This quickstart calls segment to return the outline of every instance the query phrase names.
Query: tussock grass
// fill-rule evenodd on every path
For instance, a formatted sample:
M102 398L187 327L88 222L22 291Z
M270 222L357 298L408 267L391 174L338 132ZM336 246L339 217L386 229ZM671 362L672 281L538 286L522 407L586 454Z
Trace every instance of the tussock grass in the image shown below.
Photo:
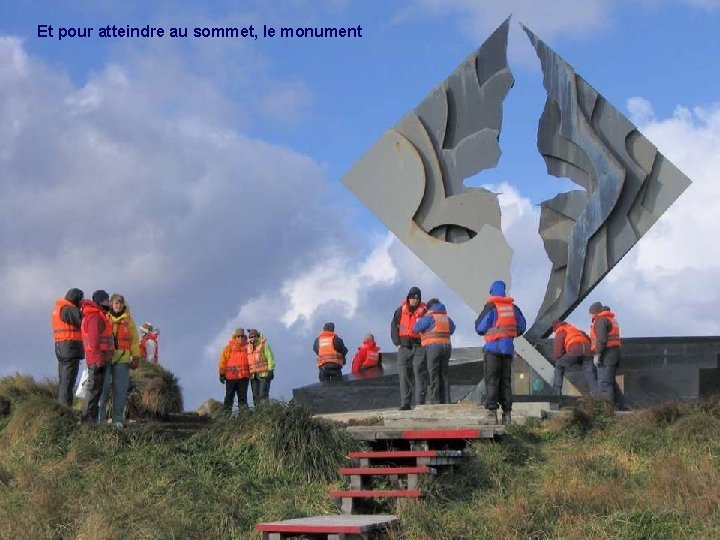
M130 371L131 386L126 403L126 414L128 418L166 418L169 414L183 412L183 403L181 389L178 380L173 373L159 365L142 361L138 369Z
M74 432L76 420L71 410L60 405L51 398L40 395L35 395L21 401L16 405L8 422L0 434L0 448L21 451L26 458L36 458L40 455L51 457L61 455L66 447L68 435Z
M131 538L260 538L253 530L256 522L338 512L326 493L341 484L336 469L345 464L345 454L360 445L330 422L315 420L305 408L270 401L236 416L219 415L206 429L185 440L169 439L152 427L114 430L104 425L77 426L69 410L56 404L52 396L32 390L13 393L13 410L0 424L0 538ZM424 501L400 501L395 509L403 530L390 536L391 540L524 539L687 539L720 537L720 412L717 399L702 402L669 404L618 419L590 401L570 420L513 426L500 443L478 442L471 445L471 456L465 464L439 477ZM10 387L32 389L33 383L22 378Z
M275 401L266 401L253 410L248 409L242 410L234 418L224 415L215 422L213 430L217 435L220 447L230 450L245 451L250 443L257 453L258 465L257 473L267 476L272 476L283 470L289 471L298 479L302 479L312 482L329 482L337 479L337 469L345 463L345 457L348 451L360 447L358 442L329 421L313 418L309 410L301 405L289 405Z
M564 432L576 435L583 435L588 433L594 428L604 428L614 423L616 419L613 407L605 400L601 398L593 396L585 396L578 400L578 404L573 408L569 416L559 416L551 421L549 427L550 432Z
M35 381L31 376L18 373L0 378L0 397L5 398L3 402L17 403L30 398L37 397L55 398L57 394L57 382L50 379L46 379L40 382Z
M258 522L339 511L326 494L331 485L340 484L337 471L348 449L357 444L329 423L314 421L306 409L271 402L236 417L220 417L210 427L185 440L164 439L152 426L115 430L105 425L77 425L71 411L56 404L51 398L38 396L21 401L0 427L0 538L258 538L253 526Z
M477 539L517 538L622 539L687 539L720 538L720 408L717 398L694 403L669 403L617 419L601 401L585 400L570 417L555 418L540 425L531 425L519 431L513 427L508 440L500 444L472 444L472 458L453 475L440 481L451 486L446 492L433 487L431 498L414 505L398 506L405 538L415 540L430 538Z
M12 401L8 398L4 396L0 395L0 418L3 418L9 416L12 408Z

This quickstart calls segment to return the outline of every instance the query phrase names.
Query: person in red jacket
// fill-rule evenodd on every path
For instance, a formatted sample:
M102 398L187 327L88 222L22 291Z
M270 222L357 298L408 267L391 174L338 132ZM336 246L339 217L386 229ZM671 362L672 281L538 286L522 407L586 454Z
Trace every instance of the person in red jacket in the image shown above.
M373 334L370 333L365 336L362 344L358 349L352 361L351 372L355 375L368 374L381 371L381 356L380 348L376 343Z
M597 372L592 360L590 337L584 332L571 324L561 320L553 321L554 339L554 353L555 363L553 389L560 397L565 370L572 365L581 364L585 378L591 393L598 393Z
M144 322L140 328L140 355L147 363L159 364L159 344L158 342L160 330L148 322Z
M100 399L104 381L105 370L112 358L115 348L112 323L106 314L110 307L110 296L105 290L96 290L92 296L92 301L83 300L81 304L83 315L81 327L81 333L83 342L88 373L86 384L87 391L80 419L83 422L96 423L98 416Z

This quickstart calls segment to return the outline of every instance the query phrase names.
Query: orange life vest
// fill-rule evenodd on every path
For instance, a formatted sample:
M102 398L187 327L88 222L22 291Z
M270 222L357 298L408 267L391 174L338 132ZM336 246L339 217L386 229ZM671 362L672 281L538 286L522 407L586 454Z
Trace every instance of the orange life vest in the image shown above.
M115 348L118 350L131 350L131 335L129 326L129 317L125 316L119 319L114 319L109 317L112 321L113 329L113 333L115 337Z
M159 357L159 352L158 333L150 333L145 335L141 338L140 345L140 349L141 355L143 359L147 359L147 349L146 345L147 341L153 341L155 345L155 356L154 361L158 363Z
M89 342L86 327L87 321L90 321L88 315L94 311L98 312L98 315L104 320L104 325L100 335L99 344L99 348L101 352L115 351L115 345L113 333L113 324L109 317L101 310L97 308L91 307L89 308L83 308L88 311L84 315L81 326L84 347L85 351L91 353L95 352L93 345Z
M595 354L597 343L597 339L595 331L595 322L599 316L607 319L611 322L611 327L608 333L606 347L618 347L621 345L620 334L620 329L613 312L609 311L601 311L593 317L590 329L591 351Z
M484 337L486 342L490 342L506 338L513 338L517 337L517 321L515 316L514 299L510 297L490 296L486 302L494 304L496 310L497 316L494 326L487 331Z
M578 344L582 346L585 351L590 347L590 340L584 332L568 323L565 323L561 328L565 331L564 340L564 347L567 352L571 346Z
M82 341L82 334L80 329L66 322L61 319L61 311L63 307L77 307L65 298L61 298L57 300L51 316L51 324L53 332L54 342L67 341Z
M248 351L247 344L242 343L242 341L232 337L228 345L230 349L230 354L225 367L225 374L227 379L232 380L247 378L250 376L250 367L248 357Z
M419 334L414 332L413 329L417 320L423 317L426 311L426 306L424 303L420 303L414 311L410 313L408 301L406 299L402 305L398 331L400 337L408 337L416 339L420 338Z
M360 365L361 369L375 367L379 365L380 352L380 348L376 345L366 349L365 361Z
M448 315L445 313L438 313L431 311L427 314L433 318L434 322L434 328L421 334L421 344L423 347L440 344L445 345L450 344L450 327Z
M249 365L249 373L252 374L268 371L268 363L263 352L264 347L266 342L265 338L260 338L260 339L256 347L254 343L249 341L247 345L247 354Z
M317 368L327 364L335 364L339 366L343 366L343 356L335 349L334 344L335 333L330 331L323 331L318 336L318 347Z

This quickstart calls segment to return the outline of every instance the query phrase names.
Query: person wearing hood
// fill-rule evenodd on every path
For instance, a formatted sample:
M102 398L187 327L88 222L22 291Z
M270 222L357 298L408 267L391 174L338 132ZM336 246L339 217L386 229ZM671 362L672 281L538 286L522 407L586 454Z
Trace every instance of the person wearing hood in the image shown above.
M238 409L247 408L247 393L250 380L250 370L247 352L248 341L243 328L237 328L233 333L228 343L222 350L218 365L220 383L225 385L226 392L223 404L223 411L231 413L236 393L238 400Z
M589 306L589 313L593 316L590 328L591 351L593 355L593 363L597 369L598 385L600 394L609 401L619 410L627 410L623 393L616 381L616 373L621 361L621 349L620 328L617 322L615 315L608 307L599 302L595 302Z
M103 386L106 367L112 359L115 348L112 323L106 313L110 307L110 298L107 292L103 290L96 290L92 296L92 301L86 299L81 302L81 307L83 314L81 330L88 374L85 384L86 390L83 408L80 418L81 423L97 423L99 408L99 402Z
M589 336L571 324L558 319L553 322L554 340L554 354L555 362L553 387L558 396L562 395L562 386L565 370L569 367L576 364L582 365L582 370L591 393L597 393L598 388L596 367L593 363L591 352L591 341Z
M512 396L512 362L514 355L514 339L526 331L526 321L521 311L514 303L514 299L506 295L506 283L499 280L492 283L490 290L490 296L475 323L476 332L485 337L484 353L486 396L485 407L488 414L481 420L481 424L498 424L497 409L502 406L502 423L508 426L511 422Z
M248 329L248 335L247 354L248 358L250 375L250 383L254 406L257 407L259 403L269 398L270 383L274 378L275 361L273 353L265 337L256 329Z
M348 350L343 341L335 332L335 326L333 322L328 322L324 324L323 329L313 342L313 350L317 356L316 364L319 371L319 378L320 382L336 380L342 380L342 368L346 363L346 357Z
M144 322L140 328L140 357L146 362L155 364L159 364L159 345L158 341L160 329L155 328L150 322Z
M415 323L425 315L426 307L421 300L421 290L417 287L411 287L404 302L395 310L391 323L391 339L394 345L398 347L398 368L401 400L400 401L400 410L411 410L414 395L416 405L425 404L428 380L426 357L426 349L421 345L420 335L414 331Z
M357 351L353 359L351 369L352 374L359 376L364 373L369 374L373 371L381 371L382 356L380 351L380 347L376 344L375 339L373 334L369 333L365 335L363 342Z
M131 316L129 308L123 295L115 293L110 300L110 308L107 315L111 322L115 348L110 364L105 377L99 405L99 411L98 420L105 421L107 415L106 406L109 395L112 389L112 422L114 427L122 428L124 424L124 412L129 384L129 370L137 368L139 363L140 349L136 323Z
M413 331L421 335L421 345L426 349L427 363L429 378L429 394L428 403L432 404L449 403L449 381L448 376L449 360L452 352L450 336L455 332L455 325L453 321L447 314L445 306L437 299L433 298L426 303L427 309L426 315L416 322Z
M51 324L55 347L55 352L58 363L58 369L59 381L57 399L60 404L68 407L72 406L74 389L78 374L80 362L85 357L81 330L82 314L80 305L84 297L83 291L77 288L70 288L64 298L57 299L51 315Z

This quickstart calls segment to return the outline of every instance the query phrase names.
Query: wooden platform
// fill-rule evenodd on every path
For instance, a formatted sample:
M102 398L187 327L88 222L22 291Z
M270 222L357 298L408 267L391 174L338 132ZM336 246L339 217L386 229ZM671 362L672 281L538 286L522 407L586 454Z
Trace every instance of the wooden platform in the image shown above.
M483 406L473 402L462 402L453 404L419 405L410 410L386 409L349 411L341 413L333 413L315 414L316 417L323 418L334 422L354 425L361 424L376 426L394 427L398 429L429 429L478 427L480 419L487 415ZM556 407L548 402L524 402L516 401L513 405L513 423L524 423L527 418L533 417L538 418L543 417L546 411Z
M448 428L432 428L428 427L414 428L405 428L379 425L363 426L350 426L346 428L347 432L358 439L367 441L384 440L438 440L451 439L455 440L462 439L470 440L481 439L491 439L505 433L505 427L498 425L481 427L476 424L472 425L453 426Z
M256 525L256 530L263 533L263 540L278 540L289 537L305 535L327 535L327 539L334 540L357 538L368 538L370 533L376 533L394 527L398 521L395 515L382 514L380 515L338 515L318 516L286 520L277 522L260 523Z

